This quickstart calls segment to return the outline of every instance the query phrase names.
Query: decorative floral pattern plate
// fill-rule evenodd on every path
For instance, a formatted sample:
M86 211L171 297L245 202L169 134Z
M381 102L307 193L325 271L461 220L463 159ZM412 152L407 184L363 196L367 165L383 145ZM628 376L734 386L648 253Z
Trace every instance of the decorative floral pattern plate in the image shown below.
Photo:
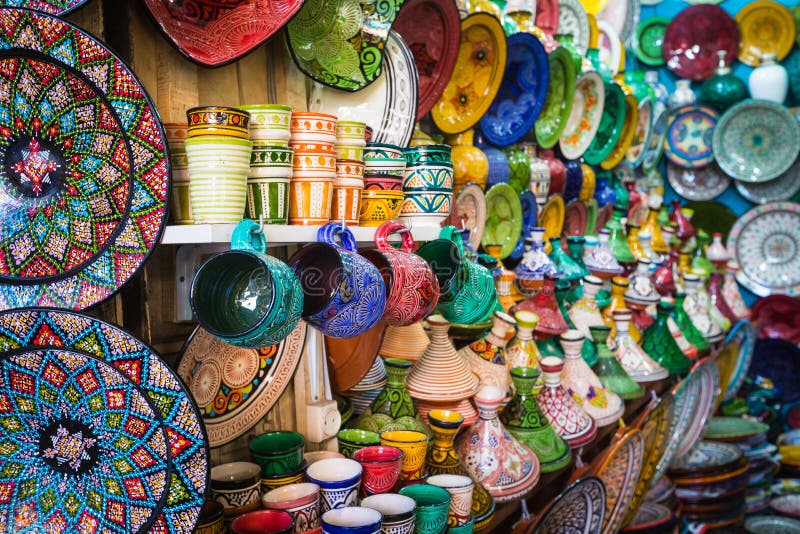
M718 122L713 134L713 151L721 169L734 179L751 182L764 182L777 178L788 170L794 164L800 150L800 123L788 109L776 103L763 100L746 100L731 107Z
M736 180L735 183L736 188L740 195L751 202L761 204L792 199L800 190L800 158L792 166L789 170L777 178L766 182L758 183L752 183Z
M13 7L26 8L35 10L58 16L63 16L83 6L89 0L3 0L0 4L5 7Z
M543 31L546 35L553 36L559 32L560 10L559 0L537 0L535 3L536 7L535 26Z
M572 108L575 88L576 75L573 63L569 53L566 49L559 47L549 54L549 80L545 104L534 128L537 141L540 147L547 149L555 146L566 124Z
M455 2L438 2L434 0L408 0L400 11L392 27L403 39L410 49L414 57L419 77L419 92L416 118L419 120L428 113L443 92L453 72L458 55L461 36L460 17Z
M371 142L386 143L404 147L408 145L413 135L418 98L418 82L417 69L411 51L400 35L392 30L385 46L383 71L376 81L368 87L355 93L342 92L319 84L314 84L309 95L308 110L333 114L341 120L352 120L366 123L373 130Z
M579 159L589 147L594 139L602 121L605 101L605 86L599 74L592 70L581 75L576 81L572 107L568 118L560 137L559 146L562 153L567 159Z
M628 163L634 168L639 166L643 161L652 135L653 125L653 100L648 96L638 101L637 124L630 147L627 152L626 157Z
M726 346L730 345L734 348L736 352L725 383L725 387L722 391L722 401L732 400L736 395L744 383L753 357L757 337L755 329L751 322L746 320L742 320L735 324L728 334L725 341ZM722 374L722 363L720 365Z
M165 135L155 108L133 72L97 39L60 19L42 13L0 7L0 45L4 50L0 63L0 83L5 100L0 115L0 151L3 163L0 193L0 310L38 305L83 310L111 296L135 274L158 243L168 216L169 172Z
M759 0L752 2L748 2L735 16L741 35L739 60L749 66L754 67L758 66L760 57L766 54L773 53L777 55L779 61L783 60L793 48L796 35L796 24L791 12L785 7L777 2L766 0Z
M614 76L621 70L623 57L623 46L618 33L608 21L599 19L597 24L599 33L598 40L599 58L609 69Z
M577 480L560 493L540 516L532 531L538 534L561 534L566 532L600 533L605 516L606 498L606 490L602 481L594 475Z
M549 244L549 240L555 237L559 237L562 233L564 225L565 215L565 205L562 196L556 193L550 196L547 202L539 214L539 226L545 228L544 242Z
M756 207L747 212L736 221L728 237L727 245L730 256L738 262L741 268L736 274L737 281L760 297L778 293L794 296L800 295L800 204L785 202L775 202Z
M545 104L550 78L550 68L547 54L544 47L537 37L532 34L522 32L510 36L507 41L508 51L508 59L502 84L498 93L487 112L480 120L481 131L488 142L498 146L505 146L518 142L531 129Z
M40 427L56 431L50 436L33 431L23 438L28 455L23 460L12 445L3 449L4 475L0 475L0 485L15 479L13 465L24 469L21 481L39 479L34 495L26 494L25 505L30 511L23 520L37 519L26 527L77 533L79 524L90 530L157 532L188 534L193 531L205 498L210 465L207 441L201 418L182 382L163 360L139 340L115 326L74 312L38 308L0 312L0 349L10 374L2 373L3 388L16 388L15 403L37 409L52 406L54 410L39 411ZM97 421L111 421L133 411L145 416L105 433L98 433ZM14 420L27 427L38 416L13 410L3 416L7 423ZM121 505L120 495L137 496L137 511ZM5 512L4 506L14 507L13 500L0 505L0 523L14 516ZM85 511L67 516L59 512L68 508ZM115 510L114 519L94 511ZM93 473L107 480L98 487ZM127 398L129 404L110 404ZM27 354L32 357L20 361L20 354ZM97 463L113 454L110 462ZM15 531L9 524L3 530ZM145 470L150 478L139 475ZM165 460L167 477L163 478ZM129 520L127 527L118 524ZM6 434L9 445L14 441Z
M634 44L634 51L638 59L643 63L649 66L660 66L664 64L662 49L665 31L670 22L669 18L657 16L646 19L638 25L635 33Z
M606 489L606 501L603 528L603 532L616 532L620 530L640 475L644 456L644 438L641 431L634 429L628 431L616 440L609 448L608 453L593 473L602 480Z
M584 6L577 0L559 0L559 21L558 28L559 34L565 34L572 35L573 39L573 43L575 47L581 55L585 55L588 48L591 32L589 20Z
M606 83L603 113L599 127L589 147L584 153L584 160L593 166L599 164L609 156L619 141L625 123L626 105L625 96L620 86L614 83Z
M508 257L514 249L519 239L522 227L522 207L518 196L512 187L504 183L493 185L486 194L487 216L486 223L481 241L484 247L491 244L502 244L502 249L500 255L501 260Z
M667 179L674 190L681 196L690 200L709 200L718 196L724 192L730 184L731 180L725 173L721 171L715 162L700 168L683 168L669 161L667 165Z
M475 250L479 249L486 222L487 208L485 195L482 189L478 186L474 184L467 184L458 195L455 202L456 209L454 210L459 220L455 225L458 228L466 228L470 230L470 242Z
M711 108L706 106L686 106L672 112L666 135L664 152L667 158L677 165L686 168L696 168L705 166L712 162L714 158L712 143L713 132L718 120L718 113Z
M682 78L693 80L704 80L711 76L718 63L717 50L726 50L729 64L736 59L739 46L739 31L735 20L723 9L714 5L695 5L685 9L672 19L665 32L662 47L663 56L669 69Z
M500 88L507 60L507 47L505 34L499 21L494 17L486 13L476 13L463 20L461 27L461 42L457 61L452 75L443 93L431 109L431 117L439 129L446 134L460 133L475 125L489 108Z

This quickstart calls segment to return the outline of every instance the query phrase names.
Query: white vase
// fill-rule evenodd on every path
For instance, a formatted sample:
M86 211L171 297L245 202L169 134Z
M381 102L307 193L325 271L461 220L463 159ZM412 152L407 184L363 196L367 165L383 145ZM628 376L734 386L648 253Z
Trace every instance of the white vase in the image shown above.
M774 54L764 54L760 59L759 66L752 71L749 77L748 84L751 97L755 99L760 99L773 101L779 104L783 104L787 95L788 87L788 75L786 69L777 62L777 56Z

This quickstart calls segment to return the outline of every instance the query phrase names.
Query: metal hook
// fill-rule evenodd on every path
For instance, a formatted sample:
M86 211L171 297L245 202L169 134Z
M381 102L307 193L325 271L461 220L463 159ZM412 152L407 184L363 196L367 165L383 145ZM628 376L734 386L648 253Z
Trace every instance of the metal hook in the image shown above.
M343 232L347 229L346 226L346 217L344 212L342 215L342 219L341 223L342 227L342 232Z
M264 216L263 211L259 216L259 223L257 227L252 229L251 232L255 234L259 233L263 233L264 229Z

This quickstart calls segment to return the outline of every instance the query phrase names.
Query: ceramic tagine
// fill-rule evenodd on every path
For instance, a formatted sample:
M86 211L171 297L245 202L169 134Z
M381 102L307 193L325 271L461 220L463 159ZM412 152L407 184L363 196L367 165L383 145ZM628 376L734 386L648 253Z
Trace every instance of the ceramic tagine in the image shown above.
M567 309L566 300L569 290L569 284L561 279L556 285L556 299L564 317L570 329L576 329L576 328L570 317ZM582 346L581 353L583 359L591 368L597 361L597 355L595 347L588 338L585 338ZM563 358L563 351L559 351L556 355ZM583 292L579 298L582 298Z
M681 292L675 292L675 307L672 314L672 318L675 322L683 335L697 350L699 354L704 353L709 349L710 345L704 334L696 328L694 323L685 310L685 293Z
M538 481L540 474L539 462L535 454L527 447L516 440L504 427L497 417L497 411L506 396L505 391L493 386L482 386L474 398L479 411L479 419L456 440L456 448L472 478L481 483L498 503L511 501L527 493Z
M698 232L696 240L696 245L691 262L691 272L699 275L705 278L709 276L715 269L714 265L706 256L706 247L711 240L711 237L701 229Z
M618 263L608 245L608 240L610 234L608 230L603 229L599 233L598 241L596 245L589 250L587 249L584 258L584 262L587 268L593 275L602 279L609 279L614 276L623 274L624 270L622 266Z
M648 307L655 305L660 300L660 296L656 290L651 278L650 268L652 267L652 263L648 260L640 260L635 271L629 276L628 281L629 285L623 296L627 307L633 311L632 322L636 324L640 331L644 330L652 324L653 320L646 311Z
M751 311L745 304L738 287L736 280L736 274L740 269L739 265L732 260L727 263L724 281L722 291L726 301L739 320L745 319L749 319L751 315Z
M695 94L691 88L691 80L680 79L675 81L675 89L668 99L668 105L670 112L682 107L692 105L696 102L696 98Z
M668 321L674 308L674 304L667 302L659 302L657 308L657 314L656 321L643 333L642 346L643 350L662 366L666 368L670 374L685 374L691 366L691 362L683 353L670 332Z
M652 262L659 263L662 261L662 255L655 252L652 248L651 244L652 236L647 232L640 229L637 235L637 239L641 247L644 257L641 259L647 259Z
M479 378L481 386L492 385L506 392L510 392L510 383L505 354L505 349L509 333L513 332L516 322L514 318L503 312L494 312L492 329L481 338L460 349L458 353L468 364L472 372Z
M711 273L709 278L708 291L712 306L716 308L722 316L724 316L731 324L735 324L739 319L725 299L723 292L723 285L724 279L722 275L718 273Z
M527 311L519 311L514 316L517 328L516 334L507 344L505 350L505 358L509 370L518 367L534 368L538 369L541 356L533 338L533 332L539 321L539 317L534 313Z
M581 356L581 349L585 336L578 330L570 330L560 336L560 342L565 354L564 365L561 375L561 384L583 410L595 420L597 426L601 427L614 423L623 415L625 408L623 400L615 393L607 389L599 378L586 363Z
M659 254L664 254L670 251L661 231L661 227L658 221L659 209L651 205L649 208L648 216L639 233L646 233L651 236L650 244L653 251Z
M623 277L616 276L611 279L611 301L601 312L605 325L611 328L610 339L616 337L616 324L613 318L614 311L627 307L624 296L629 287L629 280ZM635 324L629 326L629 334L633 339L637 343L641 341L641 332Z
M623 211L615 207L613 216L608 222L605 227L609 232L608 245L618 263L623 266L630 265L630 272L635 266L637 259L632 252L628 244L628 240L621 221Z
M605 387L617 394L623 399L627 400L639 398L644 395L644 389L629 376L616 358L608 343L610 328L606 326L594 326L589 329L598 353L598 361L593 369Z
M530 236L526 242L530 247L526 250L520 263L517 267L515 271L516 276L515 281L517 288L523 295L530 295L542 287L544 277L549 274L555 276L559 274L555 265L545 250L543 238L545 233L545 229L541 227L536 227L531 230Z
M414 361L418 360L424 353L430 342L421 322L417 322L410 325L401 327L395 326L387 326L384 335L379 354L387 358L396 358Z
M534 330L534 336L537 341L545 339L562 333L569 328L559 308L556 300L554 291L557 278L547 274L545 278L541 289L515 306L511 311L515 313L519 311L528 311L534 313L539 317L539 321Z
M597 427L594 419L583 410L561 384L560 376L564 365L563 360L555 356L546 356L540 363L544 376L544 387L536 398L538 406L553 428L574 449L588 444L594 439L597 433Z
M748 90L744 82L738 77L733 74L732 70L727 61L727 50L717 50L718 66L714 71L713 75L702 84L699 91L700 100L720 112L723 112L734 104L743 100L748 97Z
M635 381L640 383L660 380L668 376L668 370L656 362L633 340L629 333L629 326L631 321L632 311L624 308L613 311L613 318L616 324L615 349L615 356L630 377Z
M593 275L589 275L583 279L583 285L584 289L582 297L576 301L568 311L569 316L575 327L582 332L584 336L589 337L589 326L601 326L605 324L596 300L596 295L601 288L603 283L601 279Z
M590 274L585 266L576 262L562 249L560 237L550 238L551 248L550 257L557 270L562 274L561 279L570 282L578 280Z
M684 277L684 282L686 293L686 298L683 303L683 307L694 325L707 340L712 343L718 341L724 337L724 333L722 329L712 316L710 306L710 301L704 287L700 292L701 283L700 279L697 275L689 274Z
M712 235L712 241L708 246L705 251L706 258L712 263L717 270L722 271L730 258L726 248L722 242L722 236L719 232Z

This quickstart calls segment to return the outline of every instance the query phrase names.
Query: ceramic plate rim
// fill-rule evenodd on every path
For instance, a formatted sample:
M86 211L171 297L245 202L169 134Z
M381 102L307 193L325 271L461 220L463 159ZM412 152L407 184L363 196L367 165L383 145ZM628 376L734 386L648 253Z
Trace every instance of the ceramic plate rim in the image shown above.
M508 183L499 183L492 186L486 193L487 219L491 214L491 200L495 197L500 197L505 199L511 207L512 213L511 223L512 222L514 231L511 232L512 236L521 232L522 220L522 209L519 197L514 189ZM512 237L504 243L499 258L504 259L510 255L519 240ZM486 236L486 232L484 231L481 242L485 246L493 243L483 240Z
M696 168L703 167L710 164L714 159L713 142L708 147L707 154L705 157L697 159L688 159L688 155L676 151L670 141L670 135L673 129L679 125L681 120L688 118L691 115L700 114L712 121L712 140L713 138L713 131L720 119L719 115L715 110L708 106L700 104L693 104L691 105L683 106L671 112L664 142L665 147L664 152L668 159L677 165L686 168ZM685 167L688 162L689 167Z
M593 121L590 129L585 135L585 139L583 145L574 151L570 148L565 149L562 143L562 139L571 132L565 132L566 124L559 138L559 147L563 155L569 159L577 159L581 157L591 144L598 129L602 119L605 102L605 84L599 74L595 71L588 71L583 73L576 79L575 86L575 91L578 91L582 80L587 79L591 79L596 88L602 88L598 92L601 96L598 100L593 117ZM574 95L573 98L573 108L571 114L574 110Z
M541 114L537 120L534 127L537 143L543 148L548 149L553 147L559 142L561 133L566 124L574 96L576 76L572 59L566 49L559 46L548 55L551 70L556 61L564 71L565 77L565 85L561 95L557 120L554 131L549 135L539 134ZM543 113L548 105L546 100L542 111Z

